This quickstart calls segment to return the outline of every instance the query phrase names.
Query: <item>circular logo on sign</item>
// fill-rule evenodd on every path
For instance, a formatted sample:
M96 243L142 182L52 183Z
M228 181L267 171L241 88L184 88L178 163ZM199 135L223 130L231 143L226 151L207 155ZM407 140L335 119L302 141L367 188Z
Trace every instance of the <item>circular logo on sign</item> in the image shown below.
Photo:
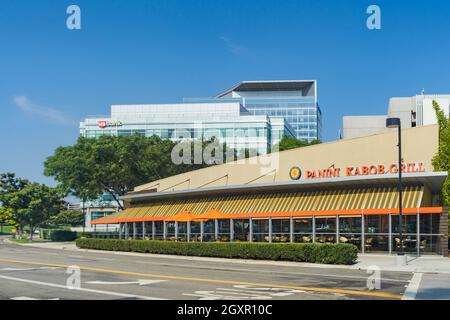
M290 178L293 180L298 180L300 179L302 175L302 171L301 171L300 167L296 167L298 166L291 168L290 173Z

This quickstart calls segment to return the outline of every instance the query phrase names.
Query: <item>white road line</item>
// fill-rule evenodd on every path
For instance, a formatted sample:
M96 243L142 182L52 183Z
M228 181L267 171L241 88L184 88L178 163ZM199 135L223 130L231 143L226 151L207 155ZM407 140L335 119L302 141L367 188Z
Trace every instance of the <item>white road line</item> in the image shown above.
M147 265L156 265L164 267L176 267L189 268L199 270L205 269L225 272L242 272L240 273L253 272L277 275L307 276L315 276L329 278L336 278L351 279L358 280L358 279L366 281L368 276L346 275L341 275L329 273L320 273L298 272L279 271L273 270L261 270L255 269L237 268L215 267L213 266L199 267L195 265L183 264L175 264L154 262L138 261L131 261L129 262L136 263ZM386 282L392 282L407 283L408 280L395 279L387 278L381 278L381 281Z
M88 281L84 283L90 284L109 285L125 285L136 284L140 286L144 286L146 285L164 282L168 281L166 280L155 280L141 279L136 281L120 282L100 281Z
M13 300L20 300L18 301L25 300L23 301L31 300L29 301L36 300L41 300L43 299L39 299L23 296L19 297L15 297L10 299ZM45 299L48 300L61 300L58 298L54 298L52 299Z
M145 300L167 300L165 299L159 298L146 296L142 296L123 293L113 292L109 291L97 290L85 288L79 288L71 289L64 285L57 284L31 280L12 277L0 275L0 279L2 279L21 282L51 287L68 290L87 292L106 295L116 296L130 298L137 298Z
M9 267L7 268L0 268L0 271L28 271L45 270L52 270L61 269L58 267L43 267L35 268L37 267L27 268L13 268Z
M424 273L414 273L414 274L402 298L402 300L415 300L420 284L423 274Z

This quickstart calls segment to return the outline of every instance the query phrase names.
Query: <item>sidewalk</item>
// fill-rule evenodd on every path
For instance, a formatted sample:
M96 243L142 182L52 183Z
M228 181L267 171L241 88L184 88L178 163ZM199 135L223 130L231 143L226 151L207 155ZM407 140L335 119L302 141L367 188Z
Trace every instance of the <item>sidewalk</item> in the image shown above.
M397 271L419 273L427 273L450 274L450 258L439 256L429 256L413 257L408 256L408 264L405 266L396 266L396 256L371 254L359 255L357 263L351 266L304 263L298 262L254 260L215 258L201 257L193 257L166 255L145 254L141 253L93 250L81 249L77 248L74 242L67 242L63 243L53 242L40 243L21 244L19 245L50 249L100 253L143 257L173 259L195 261L214 262L244 264L256 264L282 266L289 266L321 268L339 268L359 270L366 270L370 267L377 266L383 271Z
M414 256L407 256L407 266L397 266L396 255L386 255L368 254L364 255L360 254L358 257L358 263L351 268L365 270L371 266L378 266L381 270L388 271L401 271L419 273L429 273L450 274L450 260L448 257L438 256L422 256L418 257Z

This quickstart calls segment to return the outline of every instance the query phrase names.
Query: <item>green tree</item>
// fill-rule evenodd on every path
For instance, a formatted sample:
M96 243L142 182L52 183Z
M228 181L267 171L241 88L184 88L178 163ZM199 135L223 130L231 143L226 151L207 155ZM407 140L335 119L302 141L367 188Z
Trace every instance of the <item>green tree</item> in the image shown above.
M85 221L85 216L83 212L78 210L65 210L60 212L49 221L55 225L76 227L83 226Z
M284 136L280 142L278 143L274 149L278 148L280 152L292 149L304 147L312 145L318 144L321 142L318 140L314 140L310 143L296 139L296 138Z
M0 223L6 223L12 226L18 226L14 218L17 214L17 208L13 206L11 194L19 191L23 189L31 183L28 180L19 178L16 177L14 173L2 173L0 176Z
M433 107L436 113L438 123L439 127L439 146L438 153L433 157L432 163L434 170L439 171L448 171L450 175L450 117L446 117L444 112L436 101L433 101ZM443 204L449 207L450 203L450 180L448 177L443 187L442 194Z
M17 226L18 234L20 239L23 235L25 227L28 226L30 234L30 241L32 241L35 230L42 224L47 221L59 212L62 208L62 195L59 189L49 187L45 185L36 183L32 183L20 190L6 194L6 201L10 213L9 222Z
M189 171L202 168L213 163L202 162L197 164L193 161L195 152L191 152L191 162L177 165L172 162L171 155L176 143L170 140L163 140L157 136L149 137L138 135L117 137L104 135L97 138L90 138L80 137L75 145L66 147L59 147L45 162L44 174L52 177L59 182L61 187L67 194L71 194L83 200L95 200L101 195L106 193L111 195L120 208L122 208L119 198L139 185ZM211 141L200 141L203 149ZM195 144L189 142L193 150Z

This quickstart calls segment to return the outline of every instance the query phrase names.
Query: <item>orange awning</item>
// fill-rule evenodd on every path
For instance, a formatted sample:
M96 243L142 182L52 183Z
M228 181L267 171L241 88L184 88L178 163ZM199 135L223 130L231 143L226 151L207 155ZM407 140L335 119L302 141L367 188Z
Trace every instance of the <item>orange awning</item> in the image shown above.
M198 219L195 220L200 221L205 221L219 219L223 219L230 218L230 215L227 215L221 211L220 211L216 209L212 209L207 212L207 213L200 215Z
M169 218L164 219L164 221L171 222L190 222L195 221L196 218L198 218L198 216L189 211L184 211L172 217L167 217Z

